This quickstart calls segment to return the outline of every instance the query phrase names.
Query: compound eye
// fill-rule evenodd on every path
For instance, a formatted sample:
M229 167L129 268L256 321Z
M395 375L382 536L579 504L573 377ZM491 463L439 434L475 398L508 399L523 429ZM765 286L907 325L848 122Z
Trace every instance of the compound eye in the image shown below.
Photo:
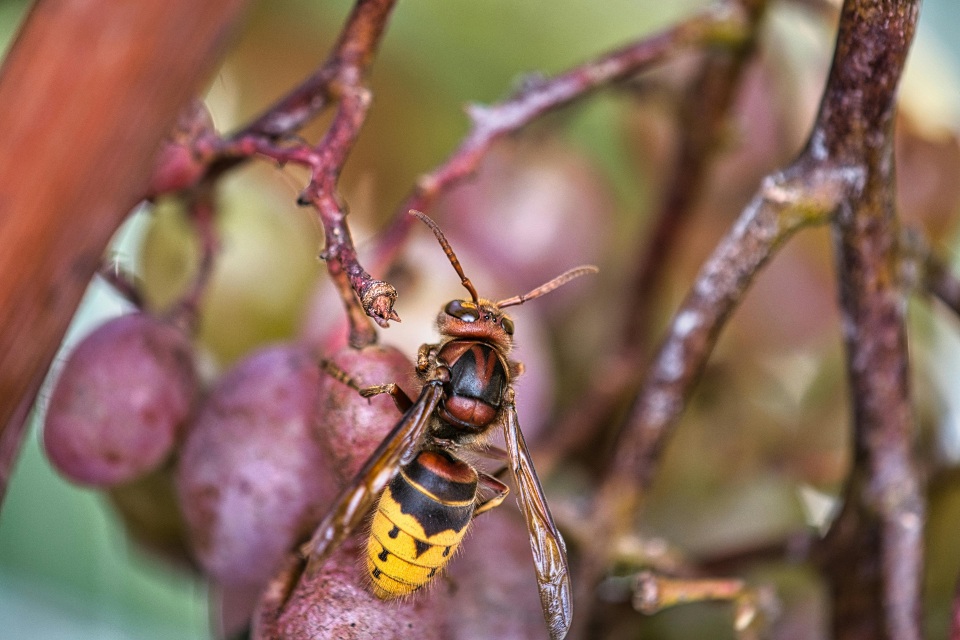
M474 322L478 320L479 316L479 309L472 303L459 300L453 300L445 306L445 313L462 321L467 322Z
M512 320L505 316L501 319L500 323L507 335L513 335L514 331L514 324Z

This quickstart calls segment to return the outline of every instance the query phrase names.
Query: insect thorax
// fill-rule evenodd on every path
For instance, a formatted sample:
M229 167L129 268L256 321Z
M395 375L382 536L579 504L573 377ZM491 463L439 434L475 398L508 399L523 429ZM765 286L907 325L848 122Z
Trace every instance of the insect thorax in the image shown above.
M438 361L450 370L450 378L444 385L444 396L438 408L438 416L450 429L445 429L442 423L436 436L456 440L484 431L497 417L501 408L504 390L508 381L507 369L502 358L494 348L486 342L467 340L453 340L443 345L438 354Z

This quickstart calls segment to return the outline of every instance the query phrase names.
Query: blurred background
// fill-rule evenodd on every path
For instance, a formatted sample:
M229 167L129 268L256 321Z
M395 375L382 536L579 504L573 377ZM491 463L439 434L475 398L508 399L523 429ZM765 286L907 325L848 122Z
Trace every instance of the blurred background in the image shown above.
M481 294L499 299L528 290L576 263L596 262L602 275L516 311L520 357L529 371L519 386L521 420L533 446L548 447L552 417L562 415L596 365L611 332L619 331L624 310L616 303L643 243L675 140L670 99L641 87L608 92L547 117L492 152L475 181L453 192L430 213L440 222ZM650 540L663 539L694 558L717 558L824 524L847 469L848 411L829 233L820 228L799 234L762 274L725 332L666 455L665 463L638 528ZM468 130L463 105L502 99L530 72L553 74L688 15L706 3L608 1L598 6L571 0L542 3L495 0L467 3L424 0L397 4L373 73L374 106L341 185L361 254L420 175L442 162ZM0 518L0 636L54 639L211 638L207 585L192 572L132 543L106 495L70 485L49 468L35 426L26 442ZM223 182L220 227L224 245L203 309L198 344L204 376L210 380L256 346L300 336L336 347L343 313L316 257L322 241L315 218L294 203L306 177L297 171L252 162ZM747 74L709 185L668 271L647 342L654 343L700 266L767 172L785 164L799 150L812 118L832 50L832 24L792 4L774 4L762 30L761 51ZM932 246L949 256L957 254L956 217L960 194L960 39L960 5L952 0L926 0L902 96L897 175L904 220L929 234ZM931 482L927 588L928 637L945 637L950 598L960 567L955 528L960 516L960 483L954 470L960 457L960 323L922 297L910 306L911 351L920 439ZM205 98L219 130L231 131L299 82L325 57L351 5L350 1L257 2ZM184 289L196 262L196 243L178 205L164 202L134 213L116 237L112 258L141 278L152 309L163 309ZM400 292L397 309L404 322L380 333L413 357L419 344L434 339L432 320L443 302L463 292L429 233L416 228L408 249L388 277ZM776 637L824 638L823 590L807 568L770 563L746 577L775 587L782 604ZM729 608L706 605L667 611L616 637L675 638L732 636ZM63 349L126 306L105 285L93 284ZM557 492L573 503L592 472L589 456L581 456L555 474ZM0 0L0 52L8 47L29 3ZM685 69L681 59L662 71L665 86ZM301 134L314 141L328 122L322 118Z

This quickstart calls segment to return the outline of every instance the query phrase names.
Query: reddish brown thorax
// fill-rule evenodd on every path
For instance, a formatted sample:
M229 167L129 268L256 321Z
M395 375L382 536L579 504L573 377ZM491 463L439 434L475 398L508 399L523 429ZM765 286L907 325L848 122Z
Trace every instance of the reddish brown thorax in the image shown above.
M501 406L503 391L507 382L507 368L502 358L491 344L479 341L454 339L446 343L438 354L438 362L450 370L450 378L444 385L444 396L438 409L439 418L451 425L465 429L480 431L495 419Z

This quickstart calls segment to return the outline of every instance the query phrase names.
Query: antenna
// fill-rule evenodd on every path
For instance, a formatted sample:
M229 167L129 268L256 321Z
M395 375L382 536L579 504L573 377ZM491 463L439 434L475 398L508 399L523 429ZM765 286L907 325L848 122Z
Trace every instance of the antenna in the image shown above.
M425 214L419 211L411 209L408 213L418 218L430 227L440 244L452 265L461 279L461 283L470 293L474 304L479 305L479 298L477 292L472 283L465 275L460 263L438 225L429 217Z
M584 265L569 270L540 286L523 295L516 296L502 300L496 303L496 306L501 309L506 307L520 305L527 301L541 296L551 291L576 278L586 274L599 272L598 266L590 265Z

